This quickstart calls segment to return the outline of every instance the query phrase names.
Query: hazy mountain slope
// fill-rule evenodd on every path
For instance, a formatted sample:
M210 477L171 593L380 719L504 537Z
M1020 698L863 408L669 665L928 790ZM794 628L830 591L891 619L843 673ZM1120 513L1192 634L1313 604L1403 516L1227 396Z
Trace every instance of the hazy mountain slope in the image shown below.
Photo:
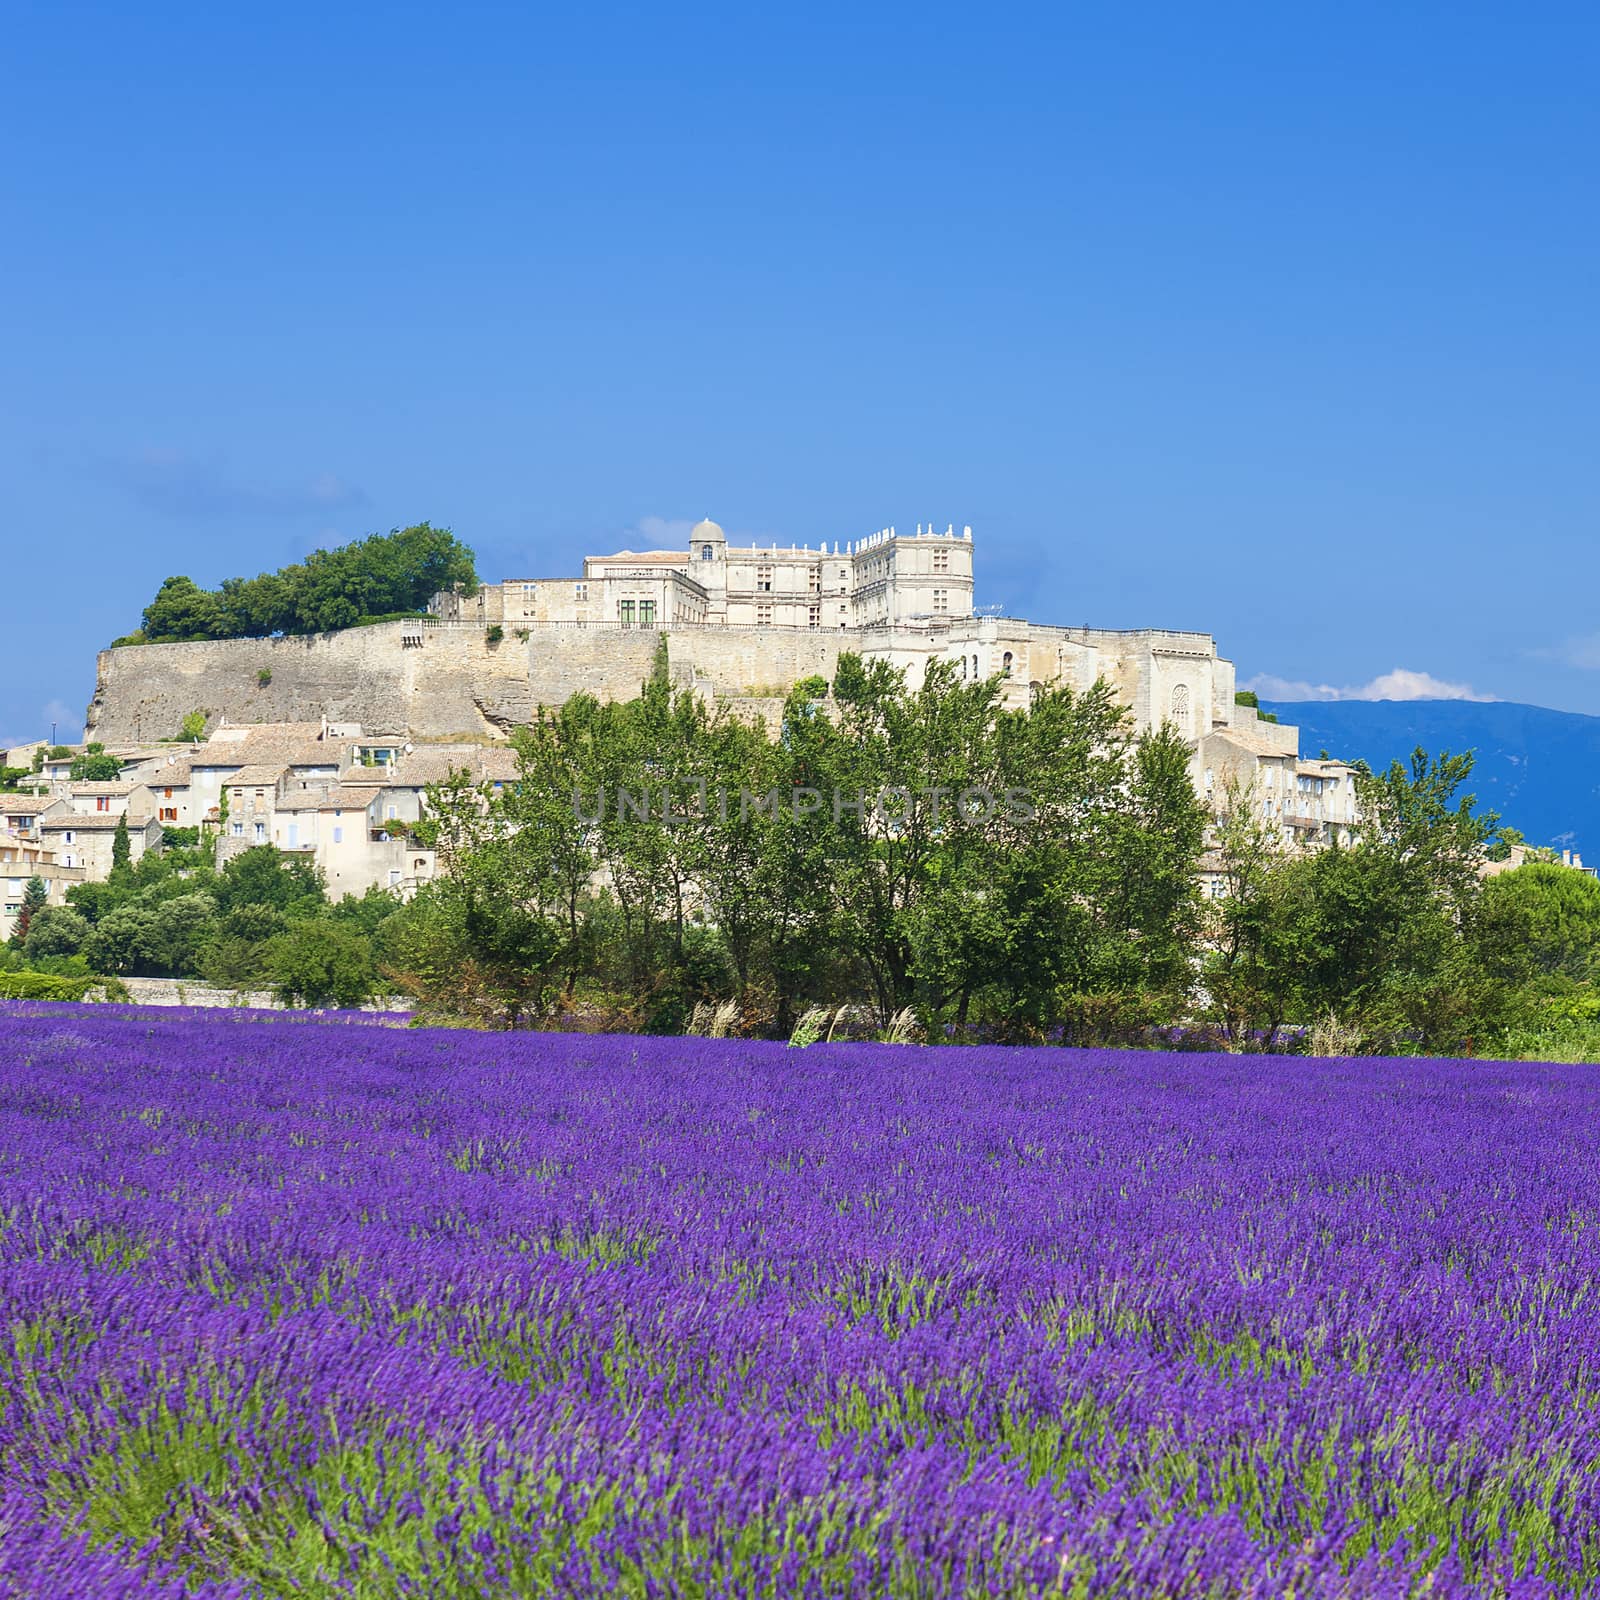
M1505 702L1422 701L1264 702L1262 707L1301 727L1301 754L1317 756L1324 747L1333 757L1361 758L1375 767L1406 758L1419 744L1431 753L1475 748L1479 757L1471 785L1482 808L1492 808L1536 844L1585 846L1600 861L1600 717Z

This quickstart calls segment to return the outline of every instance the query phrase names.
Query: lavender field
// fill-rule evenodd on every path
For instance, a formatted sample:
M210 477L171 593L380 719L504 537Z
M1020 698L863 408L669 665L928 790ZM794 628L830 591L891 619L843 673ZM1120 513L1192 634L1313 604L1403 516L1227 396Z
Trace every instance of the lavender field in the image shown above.
M0 1007L0 1168L4 1182L0 1594L128 1596L1033 1596L1586 1595L1600 1575L1596 1235L1600 1190L1600 1083L1592 1068L818 1045L805 1051L728 1040L407 1032L366 1021L13 1004Z

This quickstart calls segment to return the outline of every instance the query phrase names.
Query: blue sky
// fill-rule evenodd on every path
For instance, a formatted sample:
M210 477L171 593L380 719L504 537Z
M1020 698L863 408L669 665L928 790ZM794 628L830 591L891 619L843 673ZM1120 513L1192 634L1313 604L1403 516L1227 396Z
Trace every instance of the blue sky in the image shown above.
M487 576L568 572L582 555L710 514L734 532L815 542L925 521L974 525L981 599L1044 621L1212 630L1242 675L1359 694L1432 686L1600 713L1600 319L1600 15L1591 7L647 7L69 7L8 7L0 115L0 475L8 521L0 737L74 731L93 684L93 651L127 628L169 572L213 584L370 531L429 518L467 539Z

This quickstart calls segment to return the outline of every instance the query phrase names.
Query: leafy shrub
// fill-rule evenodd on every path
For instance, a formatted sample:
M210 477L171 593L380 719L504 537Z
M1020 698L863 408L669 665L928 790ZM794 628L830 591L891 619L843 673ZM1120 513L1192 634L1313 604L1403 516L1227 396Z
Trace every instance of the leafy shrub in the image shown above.
M0 999L40 1000L78 1002L88 1000L127 1001L130 997L126 986L115 978L92 975L69 977L34 971L0 972Z

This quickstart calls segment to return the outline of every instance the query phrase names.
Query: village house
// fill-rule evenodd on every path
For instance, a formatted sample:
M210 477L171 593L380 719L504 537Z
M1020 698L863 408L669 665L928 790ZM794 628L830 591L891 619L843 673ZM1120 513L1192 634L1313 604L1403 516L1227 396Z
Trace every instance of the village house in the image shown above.
M16 929L29 881L36 877L45 884L47 905L61 906L66 904L66 890L75 884L87 880L83 867L66 865L58 860L56 850L34 839L26 839L0 827L0 941L9 939Z
M0 794L0 827L25 837L35 837L39 816L60 804L58 797L48 794Z
M148 817L155 814L154 799L148 787L141 783L122 781L82 781L66 784L60 797L75 815L120 816L126 812L131 819Z
M407 898L422 884L432 880L436 871L436 852L415 842L403 829L390 830L383 815L386 791L382 785L348 782L330 791L317 809L317 859L332 899L349 894L360 895L376 885Z
M125 766L122 775L124 780L142 782L152 794L158 820L166 827L196 827L201 819L195 812L192 794L192 755L186 747L181 754L169 748L140 758Z
M64 801L40 816L38 827L39 840L53 849L62 866L84 868L86 881L102 881L110 876L115 833L123 815L107 813L74 813ZM142 817L127 816L131 863L136 864L148 850L158 847L162 837L161 825L152 814Z

